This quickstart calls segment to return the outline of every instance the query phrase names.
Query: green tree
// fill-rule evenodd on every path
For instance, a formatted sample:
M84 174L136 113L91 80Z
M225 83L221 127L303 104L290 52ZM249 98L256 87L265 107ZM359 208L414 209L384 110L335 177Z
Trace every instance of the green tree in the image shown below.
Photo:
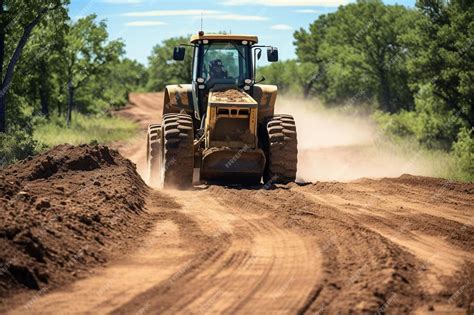
M100 77L100 86L104 86L103 96L105 101L110 105L114 107L125 105L128 100L128 94L131 92L143 90L147 82L147 70L145 66L134 60L126 58L120 60L109 64L108 69L109 75Z
M59 52L64 45L64 39L67 21L65 17L56 16L55 18L51 17L46 25L36 28L33 32L29 43L25 48L22 61L18 65L11 93L16 94L21 94L27 98L28 106L33 106L35 112L37 111L44 116L48 118L51 112L52 104L56 107L62 102L59 89L61 84L57 79L64 76L64 72L61 66L61 56Z
M37 25L47 23L44 17L53 11L60 11L61 15L65 13L65 8L62 6L69 1L61 0L0 0L0 79L1 83L0 88L0 132L6 132L6 118L7 94L12 82L16 66L29 39L32 32Z
M322 15L309 26L309 32L302 28L294 33L295 40L294 44L296 48L296 52L299 60L306 65L306 71L307 79L304 85L304 97L308 98L313 91L319 94L321 94L328 90L328 85L326 73L326 63L331 63L326 60L318 53L323 43L329 26L331 22L335 17L334 13L326 15Z
M438 0L419 0L416 6L423 16L417 21L416 26L405 38L413 52L413 57L409 59L408 67L410 74L410 80L413 90L417 93L417 97L421 96L421 91L431 85L433 106L437 107L435 111L448 115L460 116L471 128L474 124L474 30L474 2L461 0L444 1Z
M193 52L192 49L187 48L187 49L184 61L173 61L173 48L189 41L189 38L185 37L177 37L168 39L157 45L153 49L152 55L149 58L149 78L147 86L148 89L154 91L160 91L164 89L167 84L174 84L187 83L191 82L192 76L192 56Z
M474 121L473 101L474 97L474 53L472 48L474 40L474 6L472 2L455 0L448 2L433 0L422 0L417 3L417 9L421 14L411 30L403 38L412 54L407 62L408 66L410 86L415 94L415 107L413 111L390 116L388 120L391 126L391 133L414 136L421 143L431 148L438 148L446 150L454 149L457 157L465 146L457 146L453 148L453 143L459 143L460 137L469 138L473 134L460 131L472 129ZM473 143L465 140L461 143Z
M278 62L259 68L258 73L265 77L265 82L268 83L277 85L280 92L283 93L292 93L299 94L303 93L307 97L309 94L308 89L308 84L311 84L312 78L316 72L316 65L309 62L298 62L295 60L287 60Z
M91 15L80 19L71 25L65 37L65 45L62 53L66 76L66 85L68 93L67 122L67 126L70 127L72 112L74 106L75 94L89 79L99 76L108 70L106 66L109 63L116 62L123 53L124 44L120 41L112 41L108 42L108 34L105 21L95 22L96 15Z
M316 64L315 72L308 82L307 90L314 89L323 96L326 101L333 102L350 99L354 101L376 99L384 111L395 112L402 108L409 108L413 103L407 80L406 60L409 54L400 38L403 34L407 33L416 16L413 11L398 5L391 6L385 5L380 0L360 0L356 3L343 6L334 13L322 16L311 25L308 31L300 30L295 33L295 43L299 60Z

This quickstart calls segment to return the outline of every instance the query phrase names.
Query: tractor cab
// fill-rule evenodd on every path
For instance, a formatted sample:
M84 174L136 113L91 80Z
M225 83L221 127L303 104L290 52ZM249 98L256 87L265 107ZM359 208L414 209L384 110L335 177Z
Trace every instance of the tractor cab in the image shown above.
M267 47L267 55L269 63L278 61L278 51L275 47L259 46L257 36L243 35L209 34L204 34L204 32L199 32L198 34L191 37L189 46L193 47L192 86L195 117L199 120L206 113L206 109L209 92L215 90L222 90L235 88L242 89L252 96L253 92L252 86L256 83L256 61L260 59L263 47ZM173 59L179 61L184 59L185 51L184 45L174 48Z

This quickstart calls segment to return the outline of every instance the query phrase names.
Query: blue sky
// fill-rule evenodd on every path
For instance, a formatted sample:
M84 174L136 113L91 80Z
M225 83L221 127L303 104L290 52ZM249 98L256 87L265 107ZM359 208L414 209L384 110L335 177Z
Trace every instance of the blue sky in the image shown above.
M110 39L122 38L126 44L127 56L146 64L153 46L167 38L195 33L200 29L200 17L202 12L204 23L204 31L212 32L225 31L234 33L258 35L260 43L279 47L280 59L289 59L295 56L293 44L293 32L302 27L306 28L321 14L335 11L338 5L345 4L352 0L201 0L197 1L181 0L71 0L70 9L70 16L74 19L94 13L98 15L99 19L107 21ZM412 7L416 0L385 0L384 3L391 4L395 3Z

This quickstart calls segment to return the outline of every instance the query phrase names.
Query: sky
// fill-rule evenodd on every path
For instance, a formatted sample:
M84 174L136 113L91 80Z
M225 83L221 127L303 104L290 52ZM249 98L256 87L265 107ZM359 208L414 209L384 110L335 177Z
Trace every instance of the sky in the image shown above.
M196 33L201 29L201 14L203 18L203 31L208 32L215 32L224 31L236 34L249 34L259 36L259 43L278 47L281 60L294 58L293 32L301 28L307 28L319 15L335 11L339 5L347 4L353 0L198 0L194 1L187 0L72 0L69 7L70 15L73 20L95 13L99 19L107 22L110 39L116 39L120 38L126 43L126 56L146 64L154 46L168 38L178 36L185 36ZM414 6L415 0L383 0L387 4L398 4L410 7Z

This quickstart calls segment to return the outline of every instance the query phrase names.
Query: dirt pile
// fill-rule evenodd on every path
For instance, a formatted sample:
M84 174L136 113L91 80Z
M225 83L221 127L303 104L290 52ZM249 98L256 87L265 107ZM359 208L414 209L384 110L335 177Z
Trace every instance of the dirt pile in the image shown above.
M217 91L213 92L214 99L215 101L228 102L234 102L243 103L248 102L248 98L244 93L239 90L235 89L230 89L222 91Z
M87 266L104 262L112 250L126 246L128 240L142 235L143 230L147 228L147 215L144 210L144 199L148 189L137 173L134 164L122 157L119 153L104 146L82 146L60 145L42 154L17 163L0 171L0 296L10 295L24 288L37 289L54 286L74 277Z

